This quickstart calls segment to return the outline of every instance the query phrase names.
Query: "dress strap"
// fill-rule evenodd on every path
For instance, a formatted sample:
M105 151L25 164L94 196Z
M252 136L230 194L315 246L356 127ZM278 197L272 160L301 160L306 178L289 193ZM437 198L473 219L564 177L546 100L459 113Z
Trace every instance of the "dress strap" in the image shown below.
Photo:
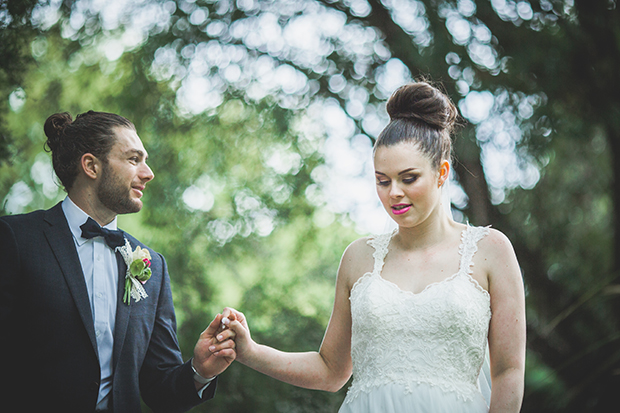
M474 227L468 225L461 235L461 243L459 249L459 253L461 256L459 267L459 272L465 270L468 275L471 275L473 272L472 268L473 264L473 257L478 250L477 243L489 233L489 227Z
M373 274L379 274L381 271L384 264L384 259L387 254L389 242L396 231L396 228L394 231L387 233L381 234L367 240L367 244L373 247L376 251L373 253L374 263Z

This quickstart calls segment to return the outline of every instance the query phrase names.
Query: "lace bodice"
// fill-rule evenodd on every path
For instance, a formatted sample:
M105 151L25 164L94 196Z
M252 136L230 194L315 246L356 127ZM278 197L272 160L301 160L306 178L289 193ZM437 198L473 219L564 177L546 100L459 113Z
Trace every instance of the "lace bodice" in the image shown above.
M347 396L347 401L351 401L361 392L369 392L377 386L393 383L403 384L409 393L416 383L425 383L455 392L463 399L468 400L478 391L477 378L485 356L488 329L491 316L489 295L471 276L472 259L477 249L477 242L489 232L488 228L468 226L462 233L459 251L461 258L458 272L445 280L430 285L418 294L402 290L397 286L381 277L381 272L392 234L385 234L369 240L368 244L374 247L374 271L361 277L354 285L351 292L353 381Z

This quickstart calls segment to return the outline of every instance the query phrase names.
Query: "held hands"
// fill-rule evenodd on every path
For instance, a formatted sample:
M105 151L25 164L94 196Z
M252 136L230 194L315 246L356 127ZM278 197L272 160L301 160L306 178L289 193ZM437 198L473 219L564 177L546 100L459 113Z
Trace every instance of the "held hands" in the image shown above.
M244 360L257 345L251 338L245 317L242 313L232 308L225 308L223 312L215 317L205 331L203 331L195 347L193 364L198 373L205 378L211 378L221 373L236 359L244 364ZM197 384L197 388L202 387Z
M232 338L235 342L236 356L236 360L246 365L252 354L256 351L257 345L251 338L250 331L244 314L232 308L226 307L222 313L222 327L227 329L223 331L232 331Z
M206 329L201 334L195 346L193 363L195 368L200 375L205 378L211 378L223 372L236 358L235 343L233 340L235 332L232 330L222 328L222 314L218 314Z

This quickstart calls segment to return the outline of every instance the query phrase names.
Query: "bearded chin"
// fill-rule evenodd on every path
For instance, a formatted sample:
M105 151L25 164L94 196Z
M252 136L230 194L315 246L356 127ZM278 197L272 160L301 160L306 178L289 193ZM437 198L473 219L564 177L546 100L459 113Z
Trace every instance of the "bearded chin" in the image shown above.
M129 194L130 189L125 188L119 180L110 172L108 168L104 168L104 170L100 184L97 190L97 195L101 203L107 208L117 214L122 214L135 213L140 211L142 207L142 202L138 199L132 199Z
M124 197L118 197L116 198L112 197L104 198L99 194L102 204L112 211L119 215L124 214L136 213L140 211L142 207L141 201L137 200L131 200L128 196Z

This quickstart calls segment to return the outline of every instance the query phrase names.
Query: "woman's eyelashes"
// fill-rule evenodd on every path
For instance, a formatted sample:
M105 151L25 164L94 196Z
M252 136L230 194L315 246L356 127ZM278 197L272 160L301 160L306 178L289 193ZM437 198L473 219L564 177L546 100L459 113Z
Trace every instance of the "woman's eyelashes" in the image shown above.
M405 184L411 184L415 182L417 180L418 176L414 175L410 176L402 177L401 182ZM382 186L388 186L391 184L391 180L377 178L377 185Z
M418 177L416 175L413 175L409 176L403 177L402 182L408 184L412 183L416 181Z

